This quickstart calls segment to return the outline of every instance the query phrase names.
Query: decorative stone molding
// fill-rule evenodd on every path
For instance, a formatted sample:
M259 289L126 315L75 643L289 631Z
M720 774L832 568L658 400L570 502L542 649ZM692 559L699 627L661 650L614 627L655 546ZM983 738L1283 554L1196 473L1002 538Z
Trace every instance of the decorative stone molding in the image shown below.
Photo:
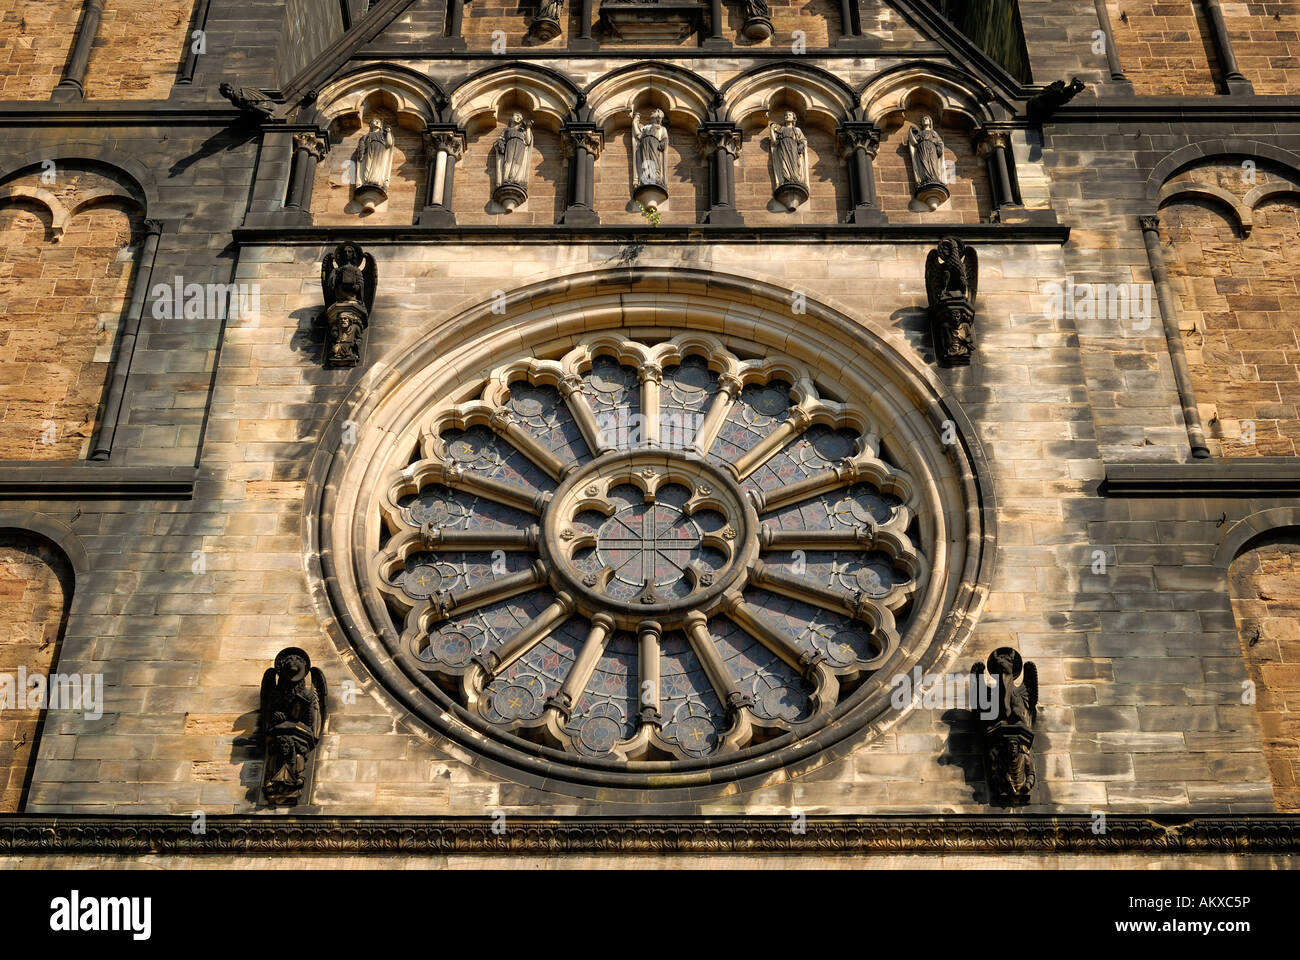
M1097 834L1092 816L1070 815L1037 818L1007 816L831 817L808 814L806 832L791 831L789 816L717 817L614 817L555 819L511 817L511 829L502 835L491 818L440 818L210 815L204 832L195 834L190 817L144 817L12 816L0 821L0 853L28 856L70 854L164 855L243 854L491 853L514 854L704 853L805 852L823 854L1002 854L1015 853L1124 854L1300 854L1300 816L1108 814L1105 831Z

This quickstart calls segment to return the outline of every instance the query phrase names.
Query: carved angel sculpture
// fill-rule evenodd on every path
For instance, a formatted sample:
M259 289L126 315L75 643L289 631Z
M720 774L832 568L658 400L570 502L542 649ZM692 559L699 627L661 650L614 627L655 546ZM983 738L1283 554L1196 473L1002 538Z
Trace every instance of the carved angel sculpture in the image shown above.
M978 281L978 257L974 248L955 238L945 238L928 254L925 271L929 310L936 354L940 361L947 364L969 362L974 345L973 320Z
M334 252L325 256L322 262L322 285L326 307L325 316L327 324L326 363L333 366L354 366L360 359L364 333L367 327L377 285L377 266L373 256L365 252L354 242L346 241L337 246Z
M991 653L986 664L976 664L971 670L979 678L983 677L986 665L993 682L993 696L990 709L978 713L983 730L987 778L993 801L1001 805L1027 804L1037 779L1032 749L1038 701L1038 674L1033 662L1025 663L1017 650L1002 646ZM1023 684L1014 682L1023 673Z
M265 749L263 789L267 802L273 805L296 805L301 797L306 781L309 759L319 741L326 718L326 681L320 669L311 666L309 656L301 648L291 647L283 650L276 656L274 666L265 671L261 686L260 727Z

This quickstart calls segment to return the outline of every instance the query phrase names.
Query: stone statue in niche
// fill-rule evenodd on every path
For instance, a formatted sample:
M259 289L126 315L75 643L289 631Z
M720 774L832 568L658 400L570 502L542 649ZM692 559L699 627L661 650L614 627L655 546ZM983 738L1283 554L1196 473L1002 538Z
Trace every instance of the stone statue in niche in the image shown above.
M925 275L933 342L937 359L947 365L969 363L974 346L973 319L978 280L978 257L974 248L955 238L944 238L927 256Z
M356 365L359 361L377 285L377 266L373 255L366 253L355 242L347 241L338 245L332 254L327 254L322 262L322 286L326 307L324 316L327 328L324 361L327 366L348 367Z
M529 27L527 38L530 42L539 43L549 41L561 33L561 17L563 16L564 0L539 0L539 6L538 11Z
M771 159L775 183L774 199L792 212L809 198L809 180L806 135L798 128L796 113L787 110L783 123L772 123L770 127L771 149Z
M320 669L312 666L306 652L296 647L288 647L276 656L273 667L266 670L262 679L260 705L260 733L265 749L263 792L267 802L277 806L298 804L305 786L310 759L320 739L326 718L326 681Z
M387 190L391 174L395 142L391 131L381 118L371 118L368 133L361 137L352 156L355 176L352 199L361 206L365 212L372 212L378 204L387 200Z
M983 733L987 780L992 803L1005 806L1027 804L1037 779L1032 749L1038 700L1038 678L1035 664L1023 662L1021 654L1012 647L1001 647L990 653L986 664L975 664L972 670L979 682L983 682L985 666L992 679L992 709L977 711ZM1024 680L1019 686L1015 682L1023 671Z
M944 156L944 146L941 136L934 128L932 117L924 115L919 127L912 127L908 135L908 147L915 184L913 196L917 202L932 211L949 198L949 192L945 183L946 179Z
M771 36L773 31L770 7L766 0L741 0L740 6L744 16L742 32L747 39L759 42Z
M668 134L663 112L656 107L650 111L648 123L642 123L635 109L631 111L632 122L633 150L633 200L652 212L669 197L666 182L666 150Z
M528 194L528 182L533 142L533 132L530 124L526 122L522 114L516 111L511 114L509 122L494 145L493 152L495 160L497 185L493 193L493 200L499 204L509 213L526 201Z

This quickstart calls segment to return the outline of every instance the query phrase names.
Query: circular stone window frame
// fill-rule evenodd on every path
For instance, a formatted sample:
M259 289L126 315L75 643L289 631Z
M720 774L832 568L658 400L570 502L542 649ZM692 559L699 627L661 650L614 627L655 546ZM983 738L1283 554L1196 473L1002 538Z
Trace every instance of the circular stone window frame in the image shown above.
M683 801L754 788L797 776L883 734L911 711L893 708L889 683L864 683L829 711L792 733L730 752L695 759L622 761L574 755L500 730L446 694L431 678L403 670L400 643L369 567L379 537L376 504L396 458L415 441L424 412L446 396L468 396L510 357L562 353L597 332L616 331L627 337L665 339L687 331L711 334L729 343L780 351L859 401L881 430L880 439L918 486L917 514L931 572L897 649L876 671L879 677L940 672L954 662L983 610L993 573L996 513L990 470L970 422L933 371L839 311L808 298L804 314L792 313L788 291L762 281L685 268L632 268L598 271L540 282L513 291L504 317L486 301L445 320L357 374L353 387L325 429L308 474L303 536L311 591L321 619L341 656L359 678L369 675L409 723L426 735L466 751L462 759L559 794L643 801Z

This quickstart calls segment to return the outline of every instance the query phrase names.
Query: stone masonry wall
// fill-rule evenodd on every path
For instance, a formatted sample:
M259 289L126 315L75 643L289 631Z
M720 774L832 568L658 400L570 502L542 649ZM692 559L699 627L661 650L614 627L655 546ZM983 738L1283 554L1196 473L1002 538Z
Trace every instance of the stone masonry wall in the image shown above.
M52 234L49 208L27 199L0 204L0 380L0 459L66 460L84 457L98 423L99 409L118 328L126 306L142 224L136 205L108 198L77 209L78 204L93 193L117 186L98 173L68 170L48 187L66 209L77 210L59 237ZM41 190L39 173L12 182L20 189Z
M348 677L364 683L356 704L333 703L312 803L333 813L616 812L616 808L545 793L455 749L433 745L401 721L384 692L370 688L323 635L304 571L301 534L304 470L350 375L321 369L308 343L318 292L313 247L248 249L238 276L266 288L262 318L228 326L197 501L163 506L143 536L107 555L92 532L86 537L105 582L119 587L69 628L65 661L108 674L107 713L96 725L71 717L46 733L33 811L232 812L252 809L260 767L256 752L233 743L253 727L260 673L283 645L304 646L337 688ZM1009 641L1038 664L1042 681L1038 793L1028 812L1108 810L1272 810L1272 792L1254 709L1239 702L1245 671L1229 606L1209 559L1221 534L1207 507L1099 499L1094 492L1101 472L1073 324L1032 309L1042 283L1063 273L1061 250L1054 246L984 246L980 348L972 367L943 374L973 420L990 460L999 499L998 560L989 600L975 637L951 667L961 671ZM705 803L699 810L763 812L985 811L979 756L967 722L941 709L919 709L857 752L765 790ZM905 351L927 350L920 281L925 246L712 244L680 249L652 244L633 261L640 266L684 264L778 283L839 307ZM379 363L449 315L490 298L494 290L599 267L625 255L617 245L439 246L376 247L383 284L366 362ZM129 510L108 522L107 533L144 520ZM206 573L191 572L194 549L204 551ZM1260 507L1255 503L1231 503L1232 517ZM1097 549L1109 559L1104 573L1093 573Z
M1233 564L1230 579L1233 608L1244 655L1254 687L1264 747L1279 810L1300 811L1300 545L1275 537L1239 556Z
M7 674L15 685L20 667L27 671L27 676L48 674L64 626L67 603L71 602L72 574L62 554L40 539L21 531L3 528L0 532L0 601L6 614L0 632L0 673ZM0 717L0 813L17 812L27 774L41 710L27 708L24 704L8 704ZM17 694L25 699L26 691Z

